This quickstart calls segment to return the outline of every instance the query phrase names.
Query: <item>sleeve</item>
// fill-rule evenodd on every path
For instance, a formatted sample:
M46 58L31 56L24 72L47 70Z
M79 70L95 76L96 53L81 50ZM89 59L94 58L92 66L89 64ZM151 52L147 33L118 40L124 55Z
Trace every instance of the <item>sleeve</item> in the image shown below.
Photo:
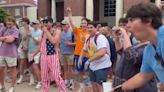
M83 49L83 50L87 51L87 43L85 42Z
M164 40L164 35L161 35L159 38L158 42L157 46L158 45L157 49L157 53L158 51L160 55L161 55L164 61L164 42L163 38Z
M139 47L133 46L132 46L124 50L124 54L126 59L127 60L131 63L132 63L138 66L141 66L142 63L143 51L145 47L145 45Z
M42 38L42 33L44 32L40 31L39 32L39 33L37 37L40 38Z
M159 52L159 53L162 57L164 60L164 39L163 41L164 37L164 33L163 29L164 31L164 26L163 26L159 29L161 30L158 30L157 44L157 52Z
M19 33L18 29L14 29L16 30L12 30L10 33L10 37L11 36L15 38L19 38Z
M0 28L0 37L2 37L2 34L3 28Z
M144 73L149 73L153 72L152 68L149 66L148 62L150 57L146 54L149 53L149 50L145 49L144 52L142 63L140 71Z
M97 50L101 49L102 48L108 48L109 44L107 38L105 36L101 35L98 36L96 42L97 40Z
M73 29L73 33L76 35L80 29L76 27L76 28Z

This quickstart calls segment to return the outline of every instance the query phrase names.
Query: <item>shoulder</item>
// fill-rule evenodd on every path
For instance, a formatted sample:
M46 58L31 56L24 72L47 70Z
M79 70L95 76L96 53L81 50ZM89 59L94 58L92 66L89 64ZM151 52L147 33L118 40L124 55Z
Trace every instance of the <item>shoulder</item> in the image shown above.
M0 27L0 31L2 31L6 29L6 27L2 27L1 29Z
M14 27L15 28L10 29L15 32L19 32L19 29L18 29Z
M144 56L148 56L148 54L151 54L149 53L153 51L153 45L150 43L148 44L147 45L144 49Z
M40 29L36 32L41 33L42 33L44 32Z
M60 30L62 29L57 29L59 28L55 29L53 29L51 30L55 33L54 34L60 35L62 31Z
M158 30L158 35L164 35L164 26L161 26Z
M107 39L103 34L99 34L97 37L97 39L103 39L107 40Z
M76 27L75 26L74 31L78 31L76 32L83 30L80 28Z

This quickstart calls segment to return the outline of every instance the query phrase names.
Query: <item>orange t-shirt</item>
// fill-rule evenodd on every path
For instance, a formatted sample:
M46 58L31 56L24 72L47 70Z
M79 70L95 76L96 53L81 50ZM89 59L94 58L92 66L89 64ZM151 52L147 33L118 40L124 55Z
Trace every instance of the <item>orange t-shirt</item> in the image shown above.
M73 31L76 37L76 42L74 54L76 55L80 55L86 40L89 36L89 33L85 30L80 29L82 28L75 28L74 31ZM85 57L89 57L89 53L87 53L89 52L85 53L84 57L85 55Z

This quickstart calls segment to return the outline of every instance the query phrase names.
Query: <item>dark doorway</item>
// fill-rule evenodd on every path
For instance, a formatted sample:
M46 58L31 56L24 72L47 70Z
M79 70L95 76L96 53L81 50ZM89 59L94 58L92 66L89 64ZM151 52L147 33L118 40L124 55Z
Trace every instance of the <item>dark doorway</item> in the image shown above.
M99 12L100 7L99 3L100 5L100 0L93 0L94 2L94 21L99 21L99 16L100 10Z
M56 2L56 20L57 22L61 22L64 18L64 2Z

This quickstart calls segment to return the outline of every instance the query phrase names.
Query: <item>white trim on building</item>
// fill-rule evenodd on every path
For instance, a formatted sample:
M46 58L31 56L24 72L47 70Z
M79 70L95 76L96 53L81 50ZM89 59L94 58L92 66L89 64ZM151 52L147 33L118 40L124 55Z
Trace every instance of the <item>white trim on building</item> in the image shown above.
M86 0L86 17L91 20L93 20L94 7L94 5L93 0Z
M0 7L9 7L22 6L32 6L30 7L36 6L36 5L25 3L19 3L15 4L0 4Z
M56 21L56 0L51 0L51 16L53 19L55 23Z

